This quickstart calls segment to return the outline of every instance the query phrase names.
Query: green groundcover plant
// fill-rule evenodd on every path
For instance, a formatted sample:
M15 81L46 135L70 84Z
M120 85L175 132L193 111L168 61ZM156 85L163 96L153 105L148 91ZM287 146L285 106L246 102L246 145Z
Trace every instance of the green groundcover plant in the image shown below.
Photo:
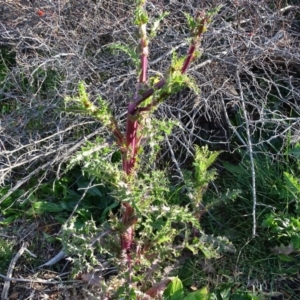
M88 142L70 162L69 169L79 164L84 175L95 178L109 189L111 195L119 204L119 210L110 211L106 220L100 224L96 220L86 221L84 226L78 227L74 218L63 226L62 242L66 253L70 256L74 266L73 271L74 275L80 274L84 280L99 286L98 296L116 299L146 299L157 298L172 280L172 276L186 255L201 254L208 259L218 257L221 251L234 251L232 244L225 238L206 235L200 227L200 217L205 211L202 202L202 197L210 181L215 180L216 172L210 168L220 153L209 151L207 147L196 147L194 166L194 170L184 172L184 182L175 189L164 171L155 168L154 161L159 149L158 145L165 134L170 134L177 122L155 119L153 111L170 96L187 87L199 93L198 89L193 80L186 73L192 61L199 56L197 49L202 37L213 17L218 12L219 7L207 12L199 12L195 18L186 13L187 21L191 35L189 50L186 56L178 58L175 53L166 78L147 78L147 72L150 40L158 30L160 22L166 14L153 21L153 25L148 36L147 25L150 19L145 8L146 1L139 0L134 13L135 23L139 28L140 38L140 60L137 53L125 45L116 44L113 48L125 51L132 59L138 70L138 80L135 93L128 105L126 125L124 134L112 113L106 101L99 96L96 105L89 95L84 82L80 82L78 88L78 96L66 98L67 102L74 104L70 112L86 114L99 120L114 138L113 144L109 139L99 137L93 142Z

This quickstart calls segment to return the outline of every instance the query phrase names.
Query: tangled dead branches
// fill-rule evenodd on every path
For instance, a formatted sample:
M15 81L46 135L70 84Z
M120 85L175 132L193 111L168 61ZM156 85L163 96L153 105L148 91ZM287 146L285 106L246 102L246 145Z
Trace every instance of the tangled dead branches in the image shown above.
M89 84L89 92L95 96L99 94L109 102L118 120L123 121L125 108L132 93L137 75L128 57L122 53L113 53L109 46L117 42L136 48L138 44L132 20L132 8L134 1L114 0L76 0L72 1L62 0L10 1L0 0L0 46L2 50L2 62L6 67L1 76L0 103L1 108L0 135L0 184L11 186L10 190L1 198L0 203L11 193L32 178L37 178L37 186L50 173L55 172L60 177L62 166L85 141L106 133L103 127L89 118L65 115L63 97L76 93L77 81L82 80ZM239 144L242 148L260 151L261 147L271 147L279 138L283 139L288 131L293 143L299 140L300 61L299 48L300 6L282 1L275 5L272 1L199 1L195 0L179 1L148 0L147 8L151 16L157 16L163 11L169 11L170 15L165 20L158 35L150 44L150 76L166 73L173 51L183 55L188 49L188 32L183 12L194 14L199 10L222 4L222 8L202 42L202 55L190 70L201 90L201 94L196 95L187 89L161 106L155 114L160 118L173 118L179 120L181 124L165 142L165 154L171 157L180 175L180 167L192 153L193 144L209 143L223 149L231 150L231 143ZM14 58L8 61L7 57L10 52ZM27 196L32 190L22 196Z

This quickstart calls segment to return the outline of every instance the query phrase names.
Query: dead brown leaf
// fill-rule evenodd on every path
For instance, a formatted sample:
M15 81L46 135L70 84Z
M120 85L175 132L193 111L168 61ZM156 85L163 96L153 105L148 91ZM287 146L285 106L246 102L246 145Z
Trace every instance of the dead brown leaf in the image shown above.
M100 283L102 279L102 277L99 272L95 272L91 271L87 273L81 275L81 279L85 282L86 282L90 285L96 285L96 286L100 285Z
M164 290L171 281L168 277L160 282L155 284L149 289L146 292L147 295L153 298L157 296L158 293Z
M273 248L273 252L277 254L282 254L289 255L296 251L293 246L291 242L288 246L286 246L282 244L279 246L277 246Z

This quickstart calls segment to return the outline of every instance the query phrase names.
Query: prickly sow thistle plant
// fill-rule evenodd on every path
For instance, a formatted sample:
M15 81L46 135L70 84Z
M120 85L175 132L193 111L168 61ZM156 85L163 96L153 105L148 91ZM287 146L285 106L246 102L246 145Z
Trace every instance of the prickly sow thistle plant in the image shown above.
M230 245L226 239L208 237L201 230L199 219L200 214L199 207L203 194L210 180L215 179L215 172L206 170L215 160L218 154L211 152L206 148L197 148L195 163L195 177L191 174L186 173L187 188L191 204L185 207L173 203L172 198L185 196L171 191L171 185L164 172L153 169L146 157L143 156L141 141L157 146L160 136L170 133L174 122L155 120L152 114L156 107L171 95L186 87L198 91L193 81L186 73L192 61L197 55L197 49L202 36L211 20L212 16L218 12L218 8L207 13L201 12L194 18L187 14L188 25L192 36L188 53L185 57L179 58L174 54L170 68L165 78L148 80L147 74L150 39L147 32L149 17L145 8L146 0L139 0L136 6L134 23L139 27L140 39L140 58L137 87L128 107L125 133L122 132L107 104L102 98L98 96L98 105L92 104L83 82L79 82L78 96L66 99L77 103L76 112L87 114L99 120L114 137L115 143L111 144L100 138L94 143L89 142L70 162L70 167L80 163L85 174L98 178L110 188L115 199L120 202L120 217L111 212L107 222L98 228L90 225L89 236L91 240L100 235L97 244L98 255L118 267L118 273L111 281L111 285L102 286L106 292L114 285L114 295L119 297L130 294L131 299L138 299L137 292L155 296L152 285L169 276L170 270L178 264L178 259L183 249L189 249L194 253L200 251L209 258L217 256L220 245ZM68 223L64 228L64 244L67 254L77 254L77 265L78 271L95 259L96 252L91 251L93 243L83 246L84 239L81 231L77 231ZM112 48L125 51L136 64L138 56L129 47L118 44ZM117 151L121 152L122 167L116 162L112 162L112 154ZM166 14L162 14L154 23L150 36L155 36L159 23ZM150 81L153 85L149 86Z

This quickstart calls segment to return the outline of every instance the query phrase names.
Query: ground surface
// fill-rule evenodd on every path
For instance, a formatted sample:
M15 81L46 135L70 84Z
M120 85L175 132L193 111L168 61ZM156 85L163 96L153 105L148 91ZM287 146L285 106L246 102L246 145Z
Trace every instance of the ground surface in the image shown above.
M2 73L0 91L0 184L4 187L0 194L1 201L20 191L12 200L22 202L29 198L46 182L64 175L66 162L87 140L106 135L104 128L88 117L68 116L64 112L64 96L76 93L78 80L86 80L92 95L100 94L109 101L118 120L124 120L124 110L132 93L136 78L135 70L126 55L116 52L113 57L109 46L117 41L136 47L136 31L132 21L132 10L129 1L91 1L87 0L17 1L0 0L0 46L7 69ZM164 143L165 150L161 155L161 161L170 160L169 168L177 177L179 167L189 165L193 144L208 144L219 150L234 151L238 149L249 149L246 136L242 134L249 123L253 134L266 130L266 136L253 139L255 145L270 145L275 138L282 138L289 130L290 138L295 144L299 139L299 114L289 115L291 108L297 112L300 99L300 13L299 4L285 1L174 1L148 0L148 12L156 16L162 11L170 11L157 38L153 40L151 47L149 76L166 72L171 58L171 50L175 49L180 54L186 53L188 33L183 12L194 14L199 10L223 4L221 11L204 37L201 49L203 53L190 71L202 91L198 96L187 90L172 98L155 113L160 118L171 118L180 120L182 126ZM25 251L11 268L12 274L7 274L7 269L1 270L1 274L22 280L12 282L7 291L10 299L93 299L87 286L79 278L72 282L67 282L70 269L68 261L63 260L50 270L36 268L60 252L60 244L50 238L59 236L60 226L52 214L24 217L20 214L12 224L0 228L0 243L8 244L11 251L7 261L11 260L22 247L28 248L37 258ZM261 283L263 291L274 291L272 299L296 299L300 293L298 272L286 275L284 271L281 279L273 282L266 279L236 274L237 280L253 280L255 288ZM241 91L247 107L246 124L237 123L236 113L242 106L240 99ZM226 259L214 263L217 267L224 261L224 269L231 269ZM0 210L0 221L6 218ZM0 290L4 288L4 283L0 282ZM242 272L242 266L234 271ZM271 101L278 103L269 107ZM237 148L232 147L242 140ZM177 161L171 158L173 152ZM50 279L58 281L50 284Z

